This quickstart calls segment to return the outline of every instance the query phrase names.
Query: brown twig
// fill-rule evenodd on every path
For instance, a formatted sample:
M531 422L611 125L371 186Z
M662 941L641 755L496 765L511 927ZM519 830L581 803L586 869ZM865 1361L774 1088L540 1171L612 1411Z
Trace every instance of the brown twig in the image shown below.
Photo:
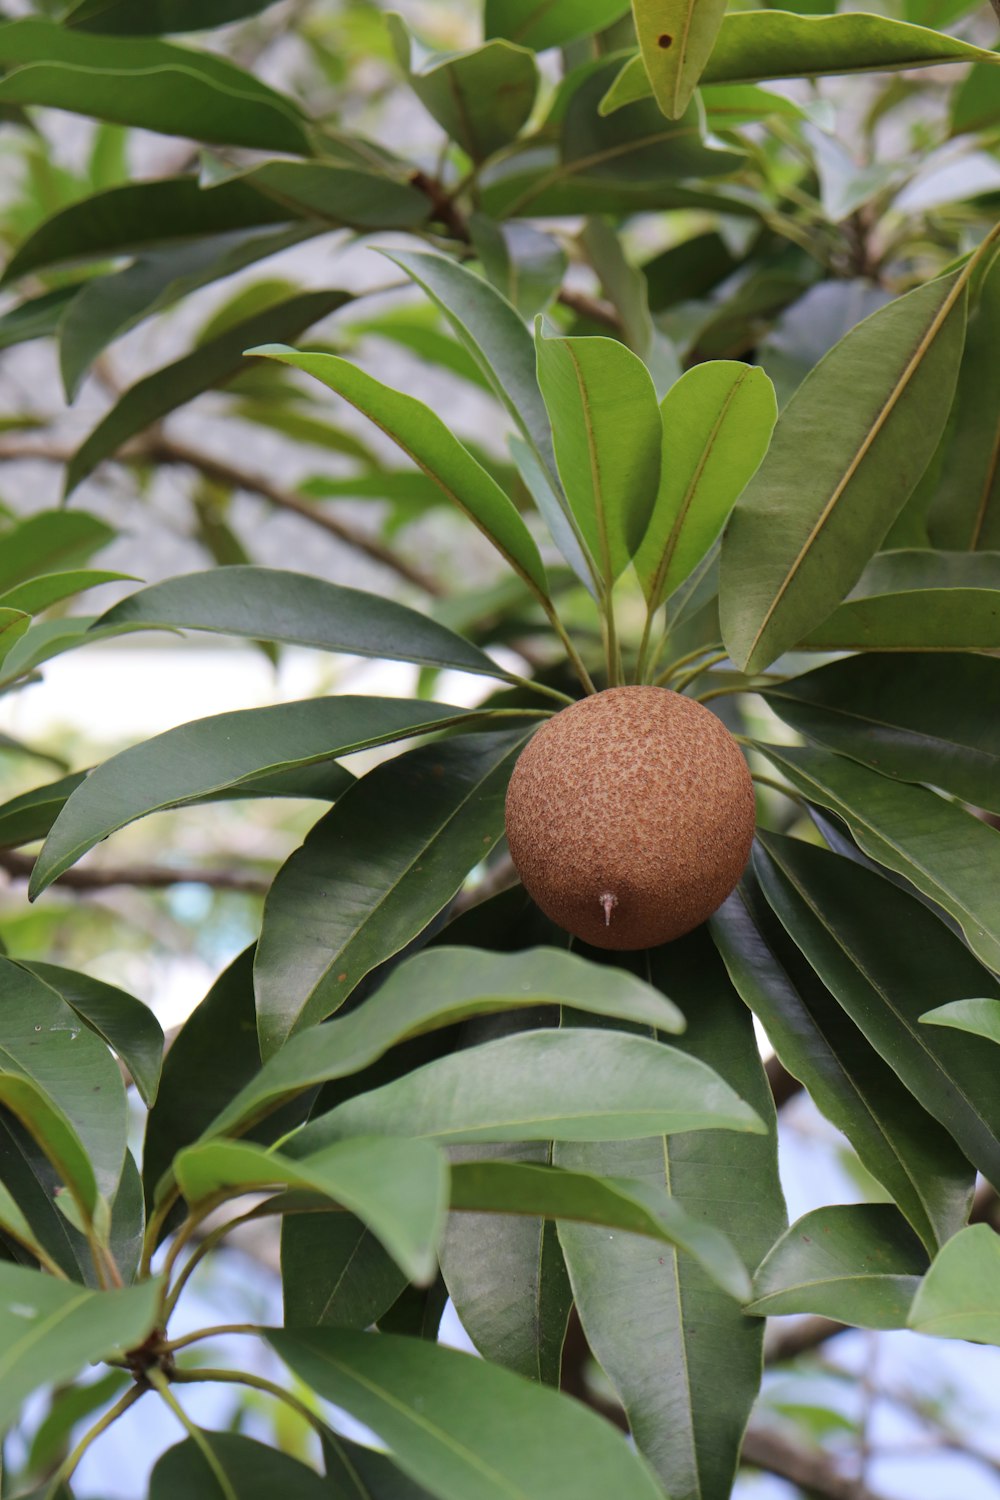
M116 868L68 869L55 882L65 887L83 891L98 891L122 886L165 888L180 884L201 884L214 889L264 895L270 887L270 880L232 871L205 869L173 869L152 864ZM0 867L12 880L27 881L35 863L34 858L9 850L2 850L0 854Z
M780 1109L791 1099L801 1092L803 1087L799 1080L786 1070L776 1055L772 1054L765 1062L764 1067L770 1085L776 1108Z
M769 1324L765 1341L765 1364L770 1367L796 1358L817 1348L834 1336L849 1330L849 1325L819 1316L802 1318L795 1321L781 1319Z
M865 1487L859 1489L856 1479L843 1477L824 1455L809 1450L787 1439L770 1429L755 1425L748 1430L743 1443L742 1460L746 1465L786 1479L815 1500L879 1500L878 1496Z

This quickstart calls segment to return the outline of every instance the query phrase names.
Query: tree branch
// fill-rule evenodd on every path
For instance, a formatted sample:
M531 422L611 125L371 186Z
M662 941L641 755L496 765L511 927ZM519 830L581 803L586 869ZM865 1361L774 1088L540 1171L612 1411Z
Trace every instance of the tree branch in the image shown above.
M201 884L215 889L265 895L271 880L232 871L193 868L184 870L152 865L136 865L127 867L83 869L71 868L58 877L55 883L81 891L94 891L123 886L165 888L180 884ZM0 850L0 868L12 880L27 881L35 863L34 858L9 850Z
M811 1451L781 1436L772 1430L754 1425L746 1432L741 1461L750 1467L759 1469L787 1480L816 1500L881 1500L875 1494L855 1479L843 1477L824 1455Z
M768 1367L794 1359L817 1348L831 1338L850 1329L849 1325L819 1316L802 1318L793 1322L783 1318L769 1323L765 1340L765 1363Z

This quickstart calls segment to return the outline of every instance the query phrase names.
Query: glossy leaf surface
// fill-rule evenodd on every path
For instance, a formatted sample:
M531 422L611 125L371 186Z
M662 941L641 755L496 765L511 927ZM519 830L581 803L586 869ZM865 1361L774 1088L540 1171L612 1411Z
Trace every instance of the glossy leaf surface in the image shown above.
M676 119L684 113L713 50L725 11L725 0L633 0L633 11L642 60L657 102L667 119Z

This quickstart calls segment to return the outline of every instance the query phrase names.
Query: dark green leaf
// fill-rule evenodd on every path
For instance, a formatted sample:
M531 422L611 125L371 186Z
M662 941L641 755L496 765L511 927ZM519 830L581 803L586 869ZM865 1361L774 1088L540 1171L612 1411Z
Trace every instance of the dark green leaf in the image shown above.
M108 1238L109 1249L125 1285L130 1285L135 1281L143 1247L144 1234L146 1226L143 1183L141 1175L131 1150L127 1150L122 1175L112 1204L110 1232Z
M294 100L269 88L253 75L214 54L182 48L163 42L88 36L41 20L22 20L0 25L0 62L12 69L0 82L0 103L45 106L172 135L195 136L209 142L307 155L310 147L306 120Z
M967 266L890 303L850 331L805 379L779 417L768 454L736 506L722 547L721 610L723 637L738 667L758 672L820 624L854 584L905 503L931 457L945 422L964 341Z
M67 968L47 963L28 962L23 965L56 991L93 1032L111 1046L128 1068L144 1103L151 1109L158 1089L164 1042L162 1029L152 1013L144 1004L120 988Z
M113 456L124 443L204 391L226 384L243 370L244 351L257 343L292 338L351 300L349 293L337 290L304 292L250 317L180 359L148 375L129 388L83 443L67 466L66 491L67 496L105 459Z
M48 1411L32 1438L26 1466L33 1475L53 1471L69 1449L69 1442L74 1428L87 1417L99 1412L121 1393L132 1377L126 1370L111 1369L94 1381L62 1387L54 1391Z
M781 684L765 694L766 700L782 719L804 735L872 768L887 778L926 783L946 789L970 804L1000 812L1000 722L982 712L983 704L1000 703L1000 659L966 654L933 653L902 655L871 653L845 658Z
M588 1012L676 1031L684 1021L671 1002L625 971L595 966L576 956L557 949L538 948L515 954L487 955L477 948L441 947L414 955L396 968L362 1006L330 1024L293 1037L213 1123L212 1134L227 1133L309 1087L361 1071L402 1040L470 1017L515 1009L564 1004Z
M149 1482L149 1500L177 1500L181 1495L187 1500L272 1500L279 1495L285 1500L330 1500L329 1486L316 1472L279 1450L237 1433L201 1430L199 1442L189 1438L166 1451L156 1462Z
M255 966L259 1035L264 1058L277 1051L290 1035L336 1012L366 974L399 951L443 909L503 835L505 788L525 735L514 733L467 736L419 747L380 766L358 781L279 871L267 897Z
M920 1017L932 1003L974 995L1000 995L1000 984L975 961L958 937L911 895L855 862L803 842L767 835L755 864L764 892L789 934L845 1010L923 1106L945 1126L969 1159L989 1176L1000 1175L1000 1105L995 1086L995 1069L988 1050L963 1036L921 1026Z
M341 1484L344 1495L351 1500L433 1500L432 1493L410 1479L397 1468L390 1457L346 1440L338 1436L335 1447L329 1436L323 1442L327 1476Z
M132 35L186 33L210 29L257 14L273 4L275 0L79 0L63 19L64 26L89 32Z
M838 815L848 826L860 848L881 866L895 871L952 916L961 927L971 948L987 967L1000 970L1000 834L953 803L924 788L894 782L840 756L810 748L760 747L804 796Z
M746 1316L690 1256L667 1251L647 1239L561 1223L559 1231L587 1340L622 1399L636 1443L655 1468L668 1494L709 1500L728 1500L746 1423L761 1380L763 1324ZM727 1234L745 1264L754 1266L786 1224L777 1170L775 1113L748 1017L703 931L650 953L654 981L683 1004L689 1025L680 1043L689 1061L711 1066L750 1102L767 1123L767 1133L756 1137L696 1133L637 1141L624 1146L609 1143L557 1147L557 1160L564 1165L645 1181L658 1196L666 1192L690 1216Z
M96 1202L93 1183L109 1199L113 1194L121 1172L125 1151L127 1119L125 1092L121 1076L104 1043L86 1027L68 1003L49 984L17 963L0 957L0 980L4 1003L4 1034L0 1049L0 1066L5 1074L3 1102L13 1110L45 1149L57 1143L47 1140L44 1121L39 1135L12 1096L20 1077L27 1078L48 1099L72 1130L76 1145L67 1138L57 1166L69 1167L71 1156L73 1181L67 1183L85 1211L92 1211ZM83 1149L91 1160L75 1162ZM24 1104L34 1110L38 1100Z
M676 119L684 113L713 50L725 12L725 0L633 0L633 11L642 60L658 105L667 119Z
M225 568L183 575L146 588L118 603L97 621L97 628L120 625L199 629L221 634L307 646L321 650L408 661L500 678L508 675L476 647L438 623L394 601L300 573L254 566L231 565Z
M141 1344L154 1325L160 1288L156 1279L121 1291L94 1292L36 1271L0 1262L0 1430L6 1430L16 1417L23 1402L39 1387L71 1379L87 1364Z
M418 99L442 128L475 161L480 161L504 146L518 134L531 113L540 79L532 52L503 40L493 40L478 48L432 59L414 72L411 65L411 35L402 16L391 12L387 19L397 60Z
M174 1170L180 1189L192 1207L221 1193L234 1197L272 1187L300 1189L334 1201L364 1221L410 1279L426 1285L437 1270L436 1247L443 1229L448 1190L448 1166L442 1154L427 1142L416 1139L372 1139L340 1142L293 1162L279 1153L242 1142L212 1141L183 1150L175 1159Z
M764 1128L758 1115L706 1065L680 1051L639 1036L580 1028L572 1031L536 1030L442 1057L373 1091L353 1097L311 1123L287 1144L288 1153L298 1159L341 1137L374 1134L411 1134L443 1144L530 1140L603 1141L711 1129L759 1132Z
M760 1020L783 1066L804 1084L820 1111L845 1134L865 1167L886 1187L930 1250L944 1242L966 1220L975 1174L945 1130L915 1100L799 953L766 904L753 877L749 875L712 920L713 936L738 991Z
M37 614L56 604L87 590L110 582L136 581L133 575L97 570L76 570L63 572L48 573L19 584L0 596L0 604L8 608L24 610L31 614Z
M1000 1242L989 1224L979 1224L964 1229L942 1248L918 1289L910 1311L908 1326L916 1331L938 1337L965 1339L979 1343L1000 1344L1000 1303L996 1290L1000 1280Z
M713 230L695 236L667 249L644 263L642 270L647 282L649 302L652 312L660 312L680 302L700 299L722 282L736 269L738 263L722 237Z
M0 350L35 339L51 337L57 332L68 305L81 289L78 283L57 288L14 307L0 317Z
M4 661L14 646L27 632L31 624L31 616L20 610L0 607L0 662Z
M430 198L409 182L372 169L371 148L345 165L328 162L267 161L231 176L223 176L212 192L223 190L235 181L247 184L285 209L285 219L293 216L322 221L326 225L374 229L411 228L427 220L431 209Z
M919 1018L922 1023L950 1027L1000 1043L1000 1000L993 998L968 998L950 1002L926 1012Z
M560 287L567 265L567 257L560 243L550 235L526 223L499 224L482 214L473 214L469 223L473 243L488 279L523 317L531 318L549 304Z
M816 1314L861 1327L884 1329L905 1327L911 1302L927 1263L927 1255L915 1234L893 1204L856 1204L822 1208L806 1214L792 1225L761 1263L754 1278L754 1298L748 1309L759 1315L807 1313Z
M951 126L953 136L994 127L1000 117L1000 105L996 94L997 75L994 71L995 63L976 63L952 97Z
M691 368L670 390L661 402L662 430L662 456L659 486L650 522L636 557L636 570L650 610L656 609L695 569L719 534L734 503L765 455L777 412L773 388L762 370L733 361L709 361Z
M653 382L642 361L621 343L602 337L568 338L546 337L539 326L536 338L539 382L551 420L557 464L568 503L604 587L609 591L636 551L649 523L660 477L662 431Z
M619 1495L635 1500L660 1500L658 1487L642 1460L606 1422L571 1400L482 1360L417 1339L328 1330L305 1333L275 1332L268 1336L281 1358L321 1396L336 1403L390 1444L395 1464L443 1500L554 1500L571 1494L578 1500Z
M285 1324L294 1327L346 1326L362 1330L371 1326L394 1304L407 1285L407 1277L363 1222L353 1215L345 1212L286 1214L282 1224L281 1255Z
M549 0L485 0L485 33L487 37L501 36L541 52L552 46L562 46L610 25L628 10L628 0L560 0L557 6Z
M988 649L1000 648L1000 614L997 609L997 592L1000 588L1000 553L944 552L918 549L885 552L874 558L843 605L811 632L805 644L812 650L893 650L898 651Z
M398 444L419 467L491 541L505 559L544 598L548 585L545 570L533 538L504 491L439 419L423 402L391 389L347 361L333 355L298 353L276 346L249 351L270 357L310 374L349 401Z

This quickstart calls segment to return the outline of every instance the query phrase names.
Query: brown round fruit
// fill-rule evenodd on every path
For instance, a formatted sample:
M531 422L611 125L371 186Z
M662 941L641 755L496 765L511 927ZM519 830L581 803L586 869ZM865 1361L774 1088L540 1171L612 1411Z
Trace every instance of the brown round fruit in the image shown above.
M689 698L660 687L631 686L604 690L558 713L533 736L515 765L506 799L506 828L512 859L527 890L548 917L590 945L622 950L652 947L687 933L714 912L737 884L749 856L755 825L755 795L747 765L733 737L715 715Z

